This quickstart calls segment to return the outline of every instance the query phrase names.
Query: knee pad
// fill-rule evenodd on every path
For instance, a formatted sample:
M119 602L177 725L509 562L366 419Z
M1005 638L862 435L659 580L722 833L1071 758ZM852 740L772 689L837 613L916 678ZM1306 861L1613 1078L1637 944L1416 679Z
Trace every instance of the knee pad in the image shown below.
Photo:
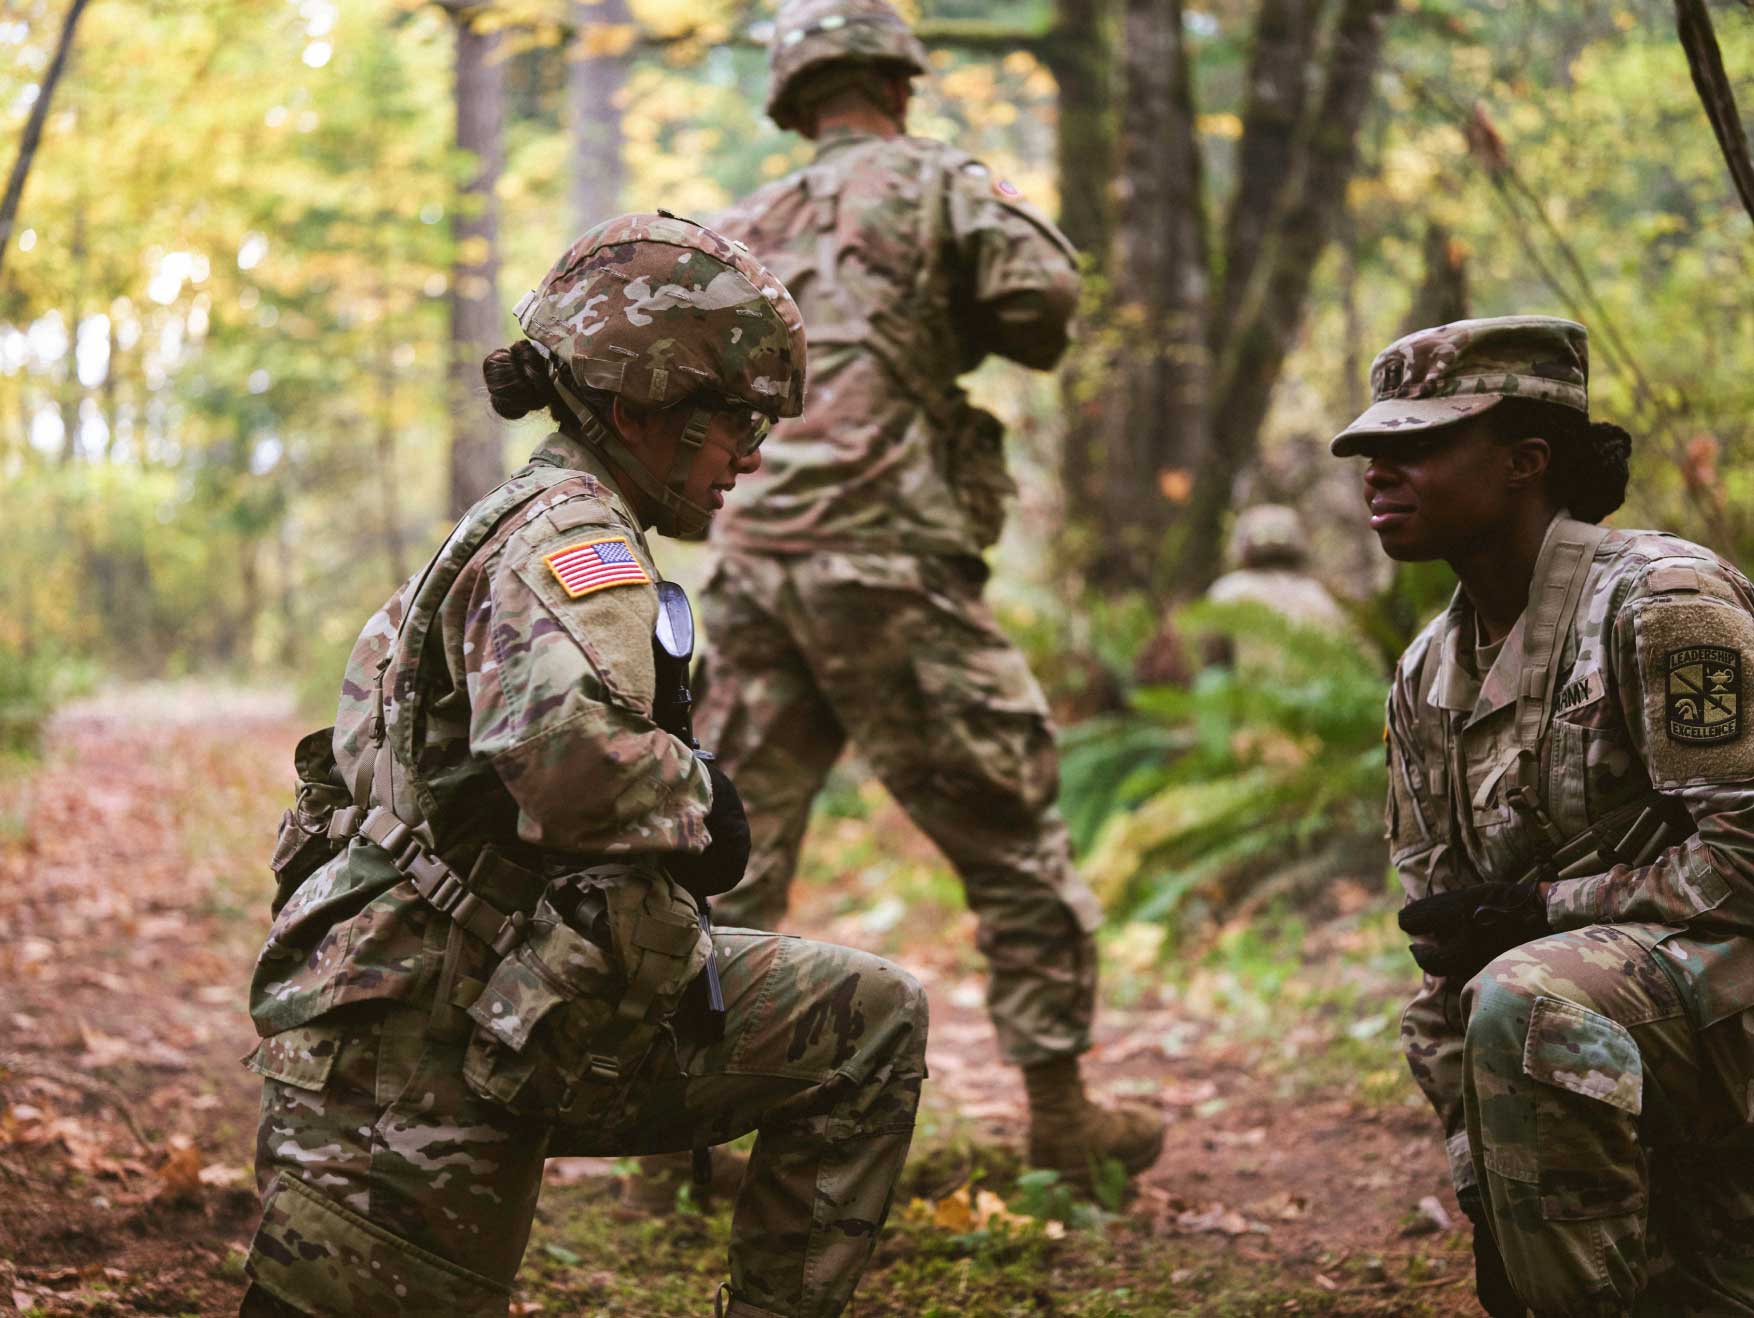
M254 1286L299 1312L323 1315L366 1315L400 1318L443 1313L461 1318L505 1318L511 1288L461 1267L398 1236L282 1173L270 1186L246 1267Z

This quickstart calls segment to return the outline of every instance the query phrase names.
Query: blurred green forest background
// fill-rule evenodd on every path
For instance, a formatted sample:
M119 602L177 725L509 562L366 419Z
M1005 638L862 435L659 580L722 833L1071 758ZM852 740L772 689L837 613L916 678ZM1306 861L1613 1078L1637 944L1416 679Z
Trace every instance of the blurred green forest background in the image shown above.
M1754 299L1750 299L1751 226L1691 76L1671 0L917 0L903 5L934 52L910 125L980 155L1062 222L1085 253L1089 288L1078 346L1052 378L987 364L971 387L1008 421L1022 492L994 561L996 598L1069 724L1065 801L1087 858L1111 903L1161 916L1195 889L1218 895L1253 863L1370 832L1380 792L1380 692L1391 656L1448 592L1441 569L1391 574L1362 525L1355 470L1326 456L1325 439L1363 405L1370 357L1405 329L1466 315L1569 314L1592 328L1595 411L1634 431L1634 492L1620 525L1662 525L1747 563L1754 548ZM0 145L39 136L10 232L0 232L0 718L23 730L77 682L211 672L301 683L324 706L359 623L435 545L453 512L522 458L543 431L491 419L478 383L480 357L516 334L509 309L578 231L617 210L665 208L700 217L809 158L809 145L762 116L767 7L720 0L350 0L13 0L0 8ZM1261 679L1138 662L1166 641L1159 626L1217 576L1234 511L1263 499L1295 503L1310 529L1313 569L1354 612L1356 635L1343 645L1280 630L1270 701ZM1754 102L1754 7L1721 2L1710 9L1735 99ZM1194 611L1177 632L1272 633L1258 618Z

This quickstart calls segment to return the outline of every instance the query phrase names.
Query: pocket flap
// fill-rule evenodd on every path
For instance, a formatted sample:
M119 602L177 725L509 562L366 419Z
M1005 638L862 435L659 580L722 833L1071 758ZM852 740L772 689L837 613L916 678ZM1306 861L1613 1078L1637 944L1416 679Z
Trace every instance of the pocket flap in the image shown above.
M631 936L634 946L673 957L684 957L691 953L700 938L700 926L698 920L685 921L669 913L657 914L648 911L640 914Z
M285 1030L263 1039L255 1051L245 1059L245 1067L258 1074L302 1089L321 1091L326 1085L340 1050L343 1035L331 1025L312 1025Z
M1547 995L1536 998L1531 1015L1523 1061L1524 1073L1532 1079L1600 1101L1636 1116L1642 1111L1642 1059L1635 1041L1625 1027L1608 1017Z
M567 994L529 962L527 946L505 958L495 970L485 988L468 1010L468 1015L480 1026L512 1050L520 1052L525 1048L533 1031L548 1012L567 999Z

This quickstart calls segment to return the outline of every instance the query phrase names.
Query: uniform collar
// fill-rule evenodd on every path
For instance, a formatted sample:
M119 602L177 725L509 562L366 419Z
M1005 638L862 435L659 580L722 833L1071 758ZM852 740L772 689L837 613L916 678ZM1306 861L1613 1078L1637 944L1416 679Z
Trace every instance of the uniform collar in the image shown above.
M878 140L878 136L872 133L843 128L825 130L816 140L816 150L813 159L818 161L831 152L839 150L856 143Z
M1532 668L1544 669L1557 660L1557 654L1529 653L1529 608L1519 615L1488 674L1476 678L1463 660L1464 646L1471 655L1476 624L1473 606L1458 585L1446 616L1438 673L1428 702L1441 709L1470 712L1465 726L1470 727L1498 711L1516 703L1525 686L1524 672ZM1554 552L1568 537L1563 533L1567 527L1585 528L1561 509L1549 524L1530 580L1529 601L1542 598L1555 575L1570 570ZM1565 626L1546 640L1556 651L1564 642Z
M607 491L632 524L639 526L638 519L632 515L632 504L621 488L605 459L591 447L575 436L559 430L549 433L530 456L529 465L539 465L583 472L595 478ZM645 528L640 527L642 537Z

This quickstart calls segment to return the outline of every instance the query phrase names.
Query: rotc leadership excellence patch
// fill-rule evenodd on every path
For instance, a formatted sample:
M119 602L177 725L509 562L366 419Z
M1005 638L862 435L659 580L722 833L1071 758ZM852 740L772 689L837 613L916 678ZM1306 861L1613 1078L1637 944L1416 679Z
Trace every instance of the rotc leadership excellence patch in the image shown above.
M650 579L635 555L625 537L613 536L580 543L546 555L544 561L570 598L578 598L598 590L621 585L649 584Z
M1695 745L1713 744L1735 739L1742 732L1739 703L1741 687L1741 656L1739 650L1712 646L1690 646L1667 652L1667 729L1671 741Z

